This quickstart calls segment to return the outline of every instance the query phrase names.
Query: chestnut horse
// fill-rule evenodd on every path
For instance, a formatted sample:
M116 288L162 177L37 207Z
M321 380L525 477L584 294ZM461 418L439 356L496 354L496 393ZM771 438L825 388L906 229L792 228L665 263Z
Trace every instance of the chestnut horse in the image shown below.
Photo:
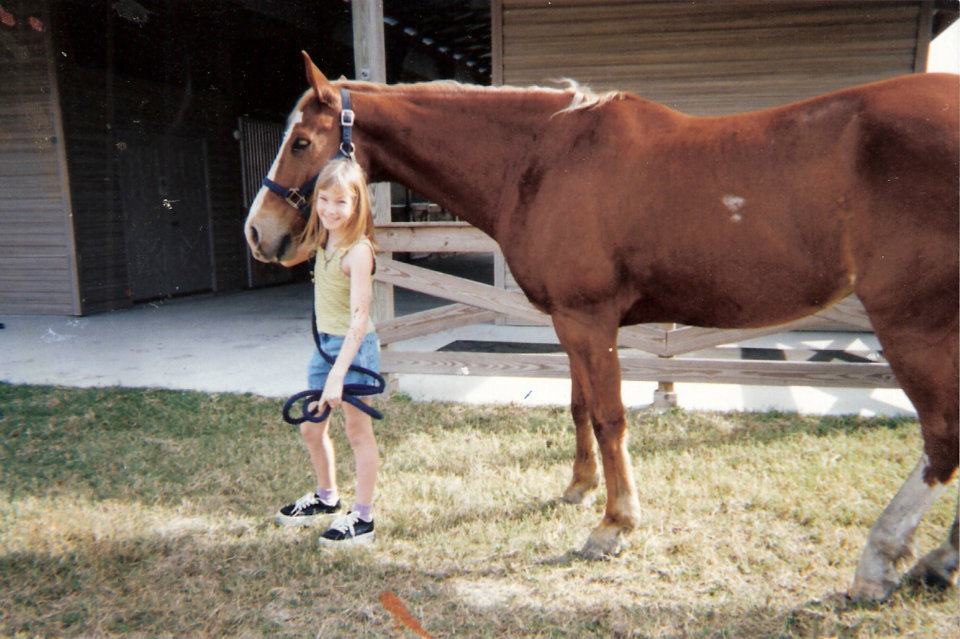
M958 461L958 76L921 74L860 86L777 108L725 117L692 117L624 92L596 95L573 86L566 89L474 87L445 82L390 86L344 80L329 82L304 53L309 88L291 113L284 141L267 178L288 188L308 184L341 145L342 89L352 99L354 155L372 180L400 182L475 225L498 242L515 279L533 304L550 315L570 362L577 455L564 500L581 503L600 483L594 448L598 442L608 499L603 519L590 535L583 553L598 556L620 552L626 534L638 524L639 507L627 446L616 344L618 326L667 321L722 329L782 324L817 311L855 292L863 302L893 372L919 414L925 446L918 465L871 530L849 594L856 598L883 599L899 583L895 563L911 551L911 536L925 511L953 478ZM293 202L263 188L251 207L244 231L255 257L273 263L292 254L304 221ZM942 583L956 582L957 522L944 543L917 563L912 576Z

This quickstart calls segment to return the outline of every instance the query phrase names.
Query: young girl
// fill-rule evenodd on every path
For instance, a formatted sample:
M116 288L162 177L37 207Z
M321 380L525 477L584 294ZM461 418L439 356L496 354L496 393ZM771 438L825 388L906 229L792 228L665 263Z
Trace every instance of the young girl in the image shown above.
M317 178L311 215L299 240L299 249L293 258L281 263L288 267L301 263L316 254L314 270L314 301L321 347L336 360L332 367L315 351L308 370L309 388L324 388L320 400L310 405L313 410L322 411L325 403L332 408L343 406L346 434L354 454L356 473L356 490L354 504L346 515L337 517L319 539L320 544L339 545L371 542L374 537L372 506L379 459L370 416L341 400L344 383L371 383L370 378L357 372L347 372L351 363L379 372L380 347L369 313L372 296L372 276L374 269L373 221L365 177L359 165L350 159L330 161ZM278 524L290 526L312 525L324 516L341 510L335 474L334 448L328 432L329 418L322 423L304 422L300 428L317 479L317 489L283 508L275 515Z

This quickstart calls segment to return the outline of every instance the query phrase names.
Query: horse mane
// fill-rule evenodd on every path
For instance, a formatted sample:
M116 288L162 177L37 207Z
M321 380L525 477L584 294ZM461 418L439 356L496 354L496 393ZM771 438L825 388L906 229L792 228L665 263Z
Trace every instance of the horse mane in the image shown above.
M552 81L566 86L560 88L537 86L518 87L509 85L499 86L491 86L467 84L452 80L438 80L415 83L403 83L391 85L355 80L342 79L334 82L334 86L341 86L352 91L368 93L387 93L401 95L415 95L421 92L434 92L439 91L454 94L481 93L504 93L535 92L555 94L569 94L571 103L553 115L595 108L614 100L622 99L626 96L620 91L610 91L598 93L570 78L561 78Z

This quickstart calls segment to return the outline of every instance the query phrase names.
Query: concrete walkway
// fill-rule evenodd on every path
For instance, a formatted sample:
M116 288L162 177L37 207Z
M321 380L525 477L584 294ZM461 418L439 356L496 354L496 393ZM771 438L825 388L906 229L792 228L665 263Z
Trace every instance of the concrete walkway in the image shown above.
M0 316L5 328L0 331L0 381L29 384L48 384L83 387L107 386L150 387L217 392L249 392L272 397L286 396L306 388L306 369L313 347L309 324L312 307L312 284L305 282L268 288L224 294L199 295L142 304L130 309L78 318L51 316ZM492 284L492 255L463 255L423 260L421 264L461 277L477 278ZM395 313L403 315L431 308L444 301L410 291L396 290Z
M311 297L310 284L301 284L222 295L200 296L150 303L126 310L78 318L42 316L8 316L0 319L6 326L0 333L0 380L12 383L47 384L84 387L101 386L154 387L208 391L250 392L270 396L282 396L305 388L304 372L312 344L309 329Z
M217 392L248 392L271 397L284 397L305 388L305 368L313 348L308 323L311 305L310 283L218 295L204 295L146 304L127 310L79 318L42 316L0 316L0 382L88 387L102 386L149 387ZM679 402L682 408L710 410L779 410L818 414L911 415L913 407L899 389L821 389L802 387L767 387L712 384L676 384ZM567 405L570 394L569 380L446 376L400 375L399 390L418 400L455 401L473 403L514 403L522 405ZM499 327L478 324L397 344L400 350L432 350L450 343L505 341L550 342L556 338L546 327ZM797 349L814 341L833 340L828 348L849 348L854 340L870 342L872 335L848 334L834 337L820 335L791 335L792 344L772 336L748 344L758 348ZM656 384L646 382L624 382L624 403L632 407L650 404ZM438 300L398 290L397 315L401 315L432 307ZM737 357L737 348L728 356Z

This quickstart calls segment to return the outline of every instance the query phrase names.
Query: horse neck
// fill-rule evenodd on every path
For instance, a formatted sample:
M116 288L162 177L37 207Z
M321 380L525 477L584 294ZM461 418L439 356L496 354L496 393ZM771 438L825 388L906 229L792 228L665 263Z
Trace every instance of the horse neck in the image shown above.
M528 156L536 141L550 122L550 117L570 102L570 93L541 90L506 90L454 88L424 84L399 88L383 87L377 93L355 92L352 96L356 120L354 137L358 157L373 181L388 180L400 183L435 202L495 238L497 206L502 191L520 162Z

